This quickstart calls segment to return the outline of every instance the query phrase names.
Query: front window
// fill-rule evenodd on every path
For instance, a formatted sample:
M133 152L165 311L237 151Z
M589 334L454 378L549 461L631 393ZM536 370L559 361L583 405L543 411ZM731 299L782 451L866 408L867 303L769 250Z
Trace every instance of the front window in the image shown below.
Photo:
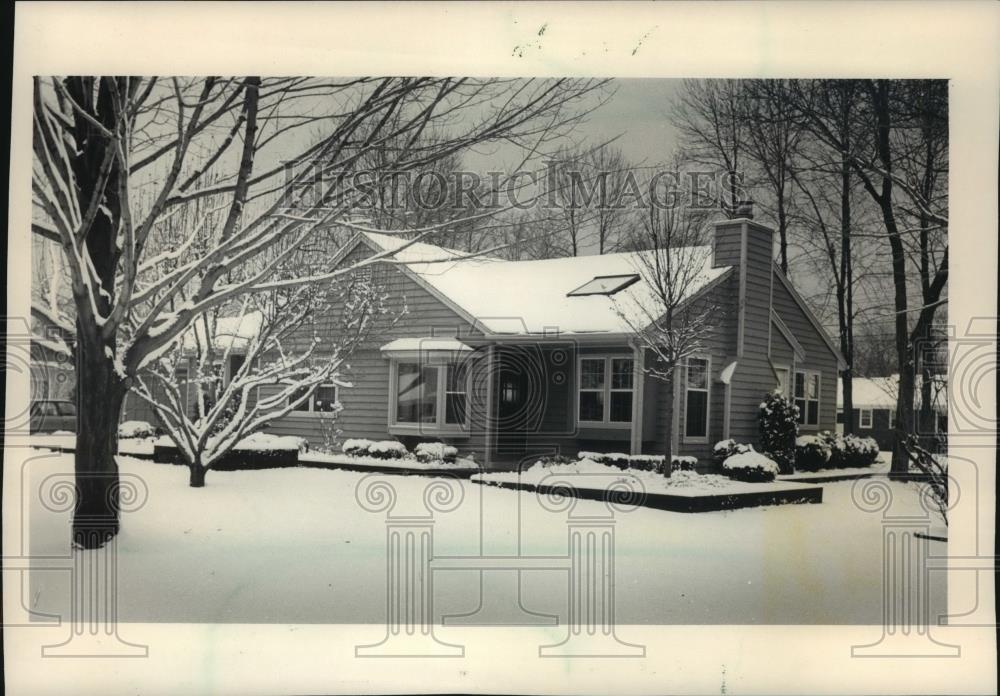
M580 359L578 399L578 419L580 423L599 424L627 424L632 422L632 406L634 386L634 362L633 358L603 356L601 357L584 357Z
M798 424L808 426L817 426L819 418L820 373L812 371L796 371L795 376L795 386L794 390L795 404L799 408Z
M447 375L445 397L446 401L445 420L446 424L464 424L466 420L467 389L466 366L462 364L449 364L445 367Z
M708 434L709 375L709 363L707 359L688 357L686 375L685 430L685 438L707 438Z
M329 413L336 412L339 408L339 397L337 384L320 384L311 394L292 409L293 413ZM289 404L300 400L310 388L302 388L293 392L289 397Z
M467 421L467 395L468 373L465 363L450 363L430 364L406 361L396 363L395 404L395 424L408 425L445 425L464 426Z

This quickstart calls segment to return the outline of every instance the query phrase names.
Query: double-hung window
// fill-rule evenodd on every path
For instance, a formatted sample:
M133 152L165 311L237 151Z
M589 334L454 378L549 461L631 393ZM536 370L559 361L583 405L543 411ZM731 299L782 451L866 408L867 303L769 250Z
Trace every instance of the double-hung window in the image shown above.
M423 362L400 360L395 365L395 382L393 386L395 397L393 425L442 427L449 426L459 428L465 427L467 420L467 406L468 374L465 362Z
M819 418L819 409L821 374L816 371L795 371L794 394L795 405L799 408L798 424L806 426L818 426Z
M582 356L579 361L578 422L585 425L607 425L630 424L632 420L632 409L634 386L634 360L630 357L600 356Z
M863 429L871 429L873 424L873 413L872 409L866 409L860 409L859 422L859 427Z
M692 440L707 439L708 434L709 391L710 387L709 370L709 359L697 357L689 357L686 364L685 395L685 416L684 431L685 439Z
M339 410L339 397L337 384L327 383L317 386L311 395L293 408L293 413L331 413ZM301 398L306 389L301 389L292 393L289 398L289 402L294 402Z

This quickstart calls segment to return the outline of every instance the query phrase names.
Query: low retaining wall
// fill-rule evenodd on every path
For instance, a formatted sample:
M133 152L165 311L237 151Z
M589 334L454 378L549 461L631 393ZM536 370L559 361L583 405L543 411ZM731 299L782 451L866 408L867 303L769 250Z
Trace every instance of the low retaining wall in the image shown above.
M481 469L464 467L458 468L452 468L442 467L430 469L397 467L391 466L371 466L347 463L333 462L322 462L306 460L299 460L298 465L303 467L371 473L424 476L446 476L456 478L469 478L474 474L481 473Z
M796 488L729 494L680 495L644 492L630 496L618 490L570 487L565 485L540 485L502 481L489 481L473 480L478 484L495 486L508 489L535 492L545 495L554 494L570 495L582 499L605 501L609 500L617 504L630 504L668 511L691 513L736 509L781 504L817 504L822 502L822 486L804 485Z
M213 464L211 468L216 471L253 470L294 467L299 466L297 450L231 450ZM152 458L154 462L181 465L186 463L177 448L173 446L155 445Z

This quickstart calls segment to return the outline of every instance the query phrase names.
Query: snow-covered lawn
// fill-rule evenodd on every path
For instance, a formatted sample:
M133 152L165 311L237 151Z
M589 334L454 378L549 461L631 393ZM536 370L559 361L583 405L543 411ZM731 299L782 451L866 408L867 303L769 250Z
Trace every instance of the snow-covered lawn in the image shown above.
M377 623L385 620L385 516L361 510L355 494L363 473L303 468L208 473L206 488L190 489L185 469L121 456L121 471L142 477L149 489L148 502L138 511L125 513L119 541L119 615L122 621L186 622ZM881 623L882 528L880 515L861 511L851 501L852 482L825 484L824 503L689 514L640 508L616 515L616 610L619 623L767 623ZM465 497L454 512L436 514L434 555L565 555L567 540L566 515L545 509L536 495L454 480ZM568 581L564 571L534 570L521 572L521 601L532 611L566 615ZM472 611L479 603L478 571L460 570L434 573L435 616ZM69 512L50 512L30 496L30 553L55 555L68 553ZM36 610L66 613L69 574L38 571L31 576L30 601ZM379 475L395 487L398 515L422 513L425 487L443 482L434 478ZM51 474L72 472L71 455L36 455L26 468L35 488ZM895 514L920 514L917 485L891 482ZM942 578L932 573L931 610L944 611L946 594ZM578 500L574 515L606 515L604 503ZM480 548L480 519L484 546Z
M57 432L49 434L32 434L28 441L33 448L50 448L56 450L74 450L77 436L73 433ZM148 438L119 438L119 453L130 455L152 455L158 438L152 437Z

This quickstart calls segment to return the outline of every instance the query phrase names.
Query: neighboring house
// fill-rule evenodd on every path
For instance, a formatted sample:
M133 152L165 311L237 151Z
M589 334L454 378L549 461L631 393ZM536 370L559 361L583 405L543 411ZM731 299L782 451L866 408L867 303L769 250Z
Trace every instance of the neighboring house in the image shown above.
M40 399L75 401L75 359L72 351L73 337L72 333L49 320L50 316L44 312L33 312L30 345L30 361L31 395L32 400Z
M343 406L336 423L344 437L397 438L409 445L424 439L449 442L491 468L509 468L538 455L557 452L573 455L580 450L662 453L667 400L674 399L674 453L697 456L707 466L714 443L727 437L756 444L758 407L766 393L781 388L800 405L803 432L835 428L837 372L842 362L833 341L773 261L773 230L745 218L716 223L712 246L703 248L704 268L689 301L710 303L717 321L700 352L680 368L672 389L643 370L653 355L639 344L614 307L649 300L650 290L641 279L633 253L513 262L490 258L463 258L459 252L426 244L404 245L397 236L362 233L348 244L329 266L347 265L378 252L398 250L390 264L369 265L357 272L376 275L399 316L393 325L359 345L341 376L353 385L332 396ZM319 445L328 415L317 409L293 414L272 423L269 432L304 436ZM331 331L332 322L317 316L307 340Z
M875 438L881 450L892 450L894 443L894 426L896 411L899 374L894 374L887 377L857 378L852 379L853 423L854 433L860 436ZM947 433L947 401L945 381L936 381L932 384L931 417L929 422L917 428L932 441L937 434ZM838 379L837 392L837 430L843 433L844 425L842 380ZM919 423L919 415L921 400L921 377L917 375L915 390L915 423Z
M245 361L248 343L261 331L262 315L258 312L249 312L244 315L218 318L211 333L214 340L213 362L210 368L222 381L224 385L229 383L231 377ZM176 380L189 414L193 418L197 411L197 363L198 347L207 345L206 330L203 323L196 321L183 337L183 352L176 368ZM122 418L123 421L133 420L144 421L158 426L161 422L150 404L132 391L126 395ZM156 380L149 380L154 394L162 394L162 388Z

